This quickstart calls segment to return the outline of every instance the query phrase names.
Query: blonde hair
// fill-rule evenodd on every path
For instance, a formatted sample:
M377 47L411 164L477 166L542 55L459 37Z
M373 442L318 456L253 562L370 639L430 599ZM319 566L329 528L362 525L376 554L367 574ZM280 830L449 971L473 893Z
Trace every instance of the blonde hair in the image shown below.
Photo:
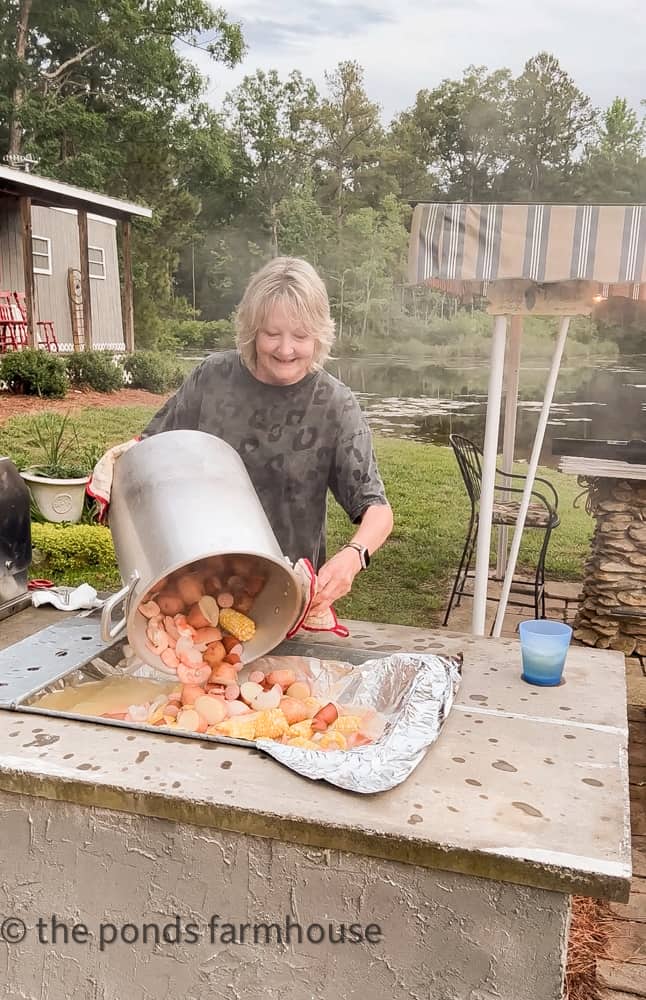
M268 262L249 281L235 315L236 344L244 364L251 370L255 369L257 358L255 343L257 335L271 308L278 303L285 304L301 322L304 330L313 336L316 342L311 369L320 369L328 356L335 338L335 325L330 313L329 299L322 279L309 263L299 258L277 257Z

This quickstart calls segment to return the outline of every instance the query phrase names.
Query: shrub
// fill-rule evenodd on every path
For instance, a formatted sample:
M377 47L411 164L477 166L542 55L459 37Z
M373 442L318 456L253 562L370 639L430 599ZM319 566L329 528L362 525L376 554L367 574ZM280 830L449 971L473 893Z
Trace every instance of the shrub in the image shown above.
M110 531L107 527L84 524L61 525L32 523L31 527L33 548L38 551L39 558L38 566L45 566L51 575L64 574L71 570L83 570L87 568L97 568L112 572L116 570L116 559Z
M5 355L0 364L0 376L12 393L53 397L64 397L69 385L65 362L63 358L42 350L27 349L22 351L12 352Z
M184 381L184 370L172 356L152 351L139 351L129 356L124 363L124 368L131 376L131 387L136 388L141 388L158 393L165 392L173 388L177 388Z
M234 330L232 320L224 319L207 321L191 319L175 322L171 327L173 340L181 349L213 350L234 345Z
M71 384L75 386L87 386L97 391L110 393L123 387L123 370L120 365L115 363L110 353L98 351L83 352L73 353L66 358L67 371Z

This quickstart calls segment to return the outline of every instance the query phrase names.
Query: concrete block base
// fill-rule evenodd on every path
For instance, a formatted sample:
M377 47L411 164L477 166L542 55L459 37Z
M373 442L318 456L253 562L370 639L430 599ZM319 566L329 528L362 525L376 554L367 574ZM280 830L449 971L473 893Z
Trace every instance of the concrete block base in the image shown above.
M0 945L0 976L9 996L57 1000L157 1000L168 997L195 1000L351 1000L561 1000L569 918L569 897L565 894L323 849L2 791L3 841L0 899L3 915L25 921L24 940Z

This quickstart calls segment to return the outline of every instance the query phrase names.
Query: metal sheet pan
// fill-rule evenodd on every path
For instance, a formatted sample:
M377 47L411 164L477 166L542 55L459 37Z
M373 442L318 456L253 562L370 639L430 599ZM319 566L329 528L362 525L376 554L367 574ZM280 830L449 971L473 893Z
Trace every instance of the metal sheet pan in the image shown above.
M244 669L271 670L289 666L310 681L314 695L321 700L364 706L375 710L385 717L385 730L372 744L348 750L322 752L284 745L274 740L260 739L253 742L206 734L196 734L169 727L137 724L38 707L34 705L43 695L113 675L128 675L168 681L149 666L133 659L127 646L117 644L106 649L83 664L14 700L11 707L19 710L148 732L257 748L298 773L313 780L323 780L344 789L361 793L375 793L395 787L409 776L437 738L454 701L461 679L462 656L442 656L425 653L401 653L369 659L366 650L343 650L340 660L338 647L318 647L316 656L311 655L312 647L297 641L281 644L275 655L260 658Z

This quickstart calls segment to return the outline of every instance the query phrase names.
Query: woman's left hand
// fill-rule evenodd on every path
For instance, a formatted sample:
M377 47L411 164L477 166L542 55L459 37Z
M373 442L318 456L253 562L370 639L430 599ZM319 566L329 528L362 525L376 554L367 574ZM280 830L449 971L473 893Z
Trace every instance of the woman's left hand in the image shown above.
M337 600L350 592L355 577L361 569L361 564L358 552L352 548L344 548L338 552L322 566L318 574L318 589L311 606L310 611L323 614Z

